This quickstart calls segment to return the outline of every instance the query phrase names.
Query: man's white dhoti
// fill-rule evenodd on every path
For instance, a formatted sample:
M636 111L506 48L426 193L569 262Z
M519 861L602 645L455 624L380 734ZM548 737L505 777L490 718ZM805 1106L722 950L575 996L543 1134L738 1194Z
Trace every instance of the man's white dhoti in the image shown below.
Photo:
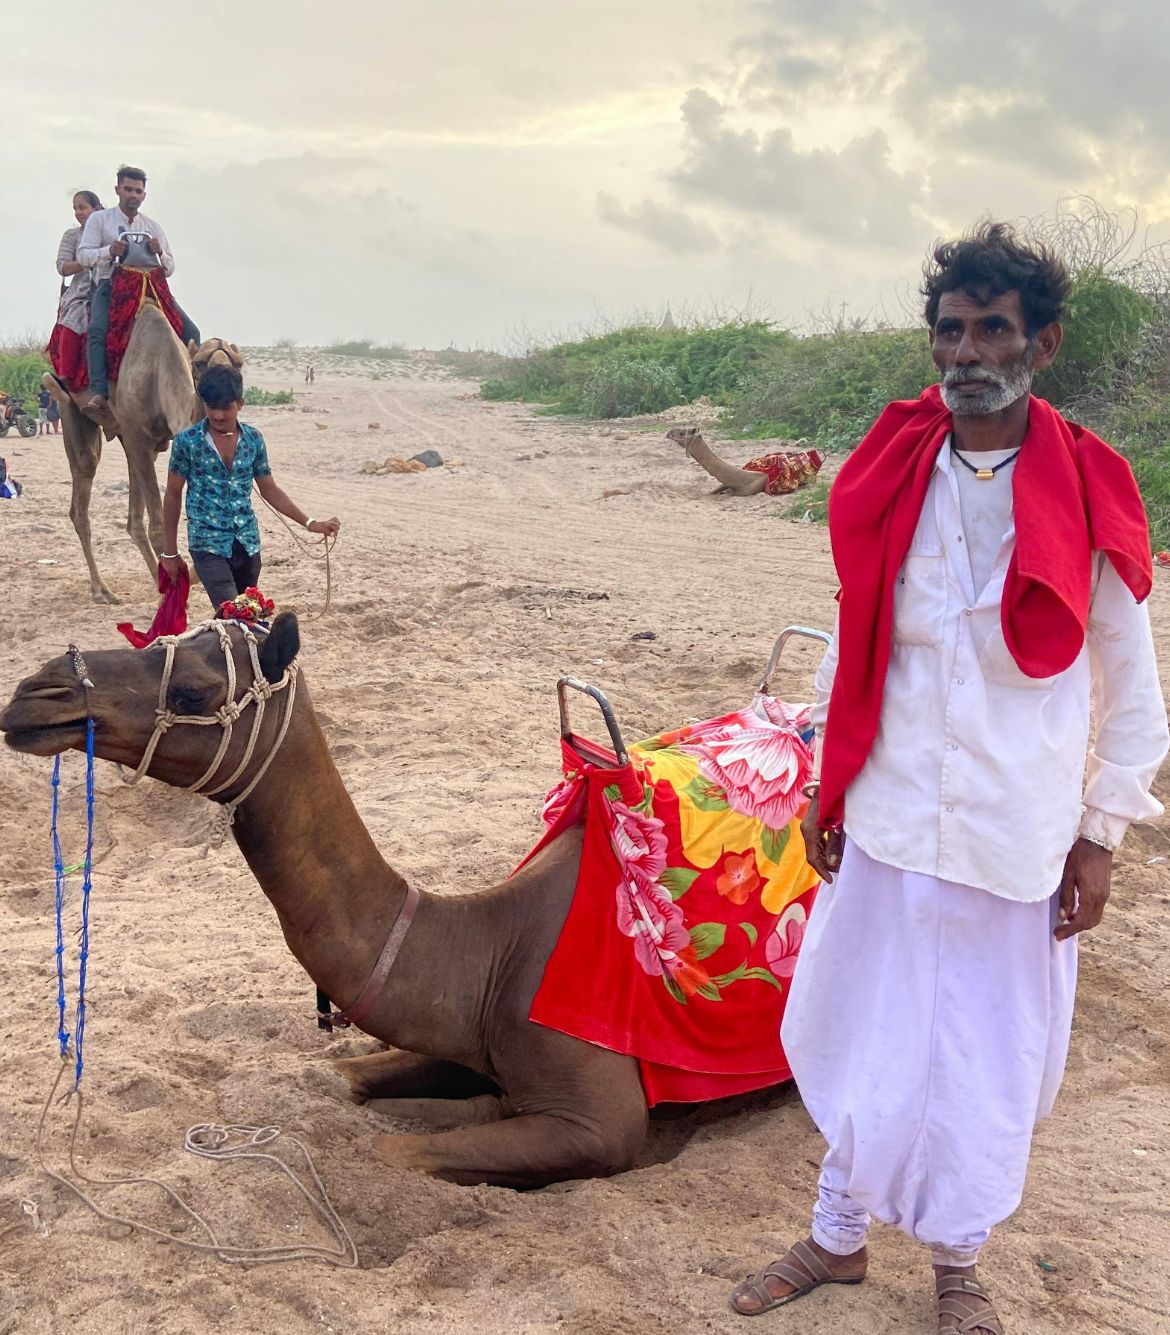
M991 1227L1011 1214L1021 1200L1034 1124L1050 1112L1063 1075L1071 1027L1077 968L1076 942L1054 940L1058 896L1027 903L876 862L849 840L835 884L822 886L810 916L783 1022L782 1041L804 1103L829 1145L814 1214L813 1238L830 1252L846 1255L863 1245L869 1213L933 1247L936 1264L973 1264Z

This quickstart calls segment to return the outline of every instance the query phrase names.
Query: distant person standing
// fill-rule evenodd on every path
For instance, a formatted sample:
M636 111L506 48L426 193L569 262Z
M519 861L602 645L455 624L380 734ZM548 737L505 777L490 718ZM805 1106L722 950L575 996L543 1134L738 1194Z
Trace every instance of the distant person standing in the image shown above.
M38 423L38 435L50 434L48 412L52 399L47 390L42 388L38 395L39 418Z
M305 376L305 383L311 385L315 384L315 367L311 364L307 369Z
M60 434L61 430L60 422L61 418L60 408L56 399L50 394L50 401L47 412L48 418L48 422L52 429L52 434Z

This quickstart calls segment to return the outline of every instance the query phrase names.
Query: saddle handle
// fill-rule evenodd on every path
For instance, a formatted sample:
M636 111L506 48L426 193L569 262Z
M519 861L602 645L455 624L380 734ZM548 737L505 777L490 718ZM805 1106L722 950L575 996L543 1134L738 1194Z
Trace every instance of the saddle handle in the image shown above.
M786 627L781 631L774 644L770 658L757 688L757 693L766 695L770 694L771 683L779 664L784 647L791 637L797 636L820 641L827 647L833 642L829 633L816 629L794 624Z
M583 693L595 701L600 708L619 768L628 764L628 754L613 710L605 695L596 687L571 676L562 676L557 683L557 693L561 739L568 741L572 736L569 718L567 692L573 690Z

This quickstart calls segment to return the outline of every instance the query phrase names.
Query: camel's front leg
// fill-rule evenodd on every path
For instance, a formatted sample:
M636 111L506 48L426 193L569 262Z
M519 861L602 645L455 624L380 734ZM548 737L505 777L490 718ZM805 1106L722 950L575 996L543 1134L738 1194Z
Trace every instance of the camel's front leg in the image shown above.
M101 455L101 430L81 414L69 398L59 393L57 397L62 409L63 436L72 482L70 517L82 547L90 578L92 599L97 603L117 604L119 600L100 576L93 550L92 535L89 515L93 481Z
M488 1078L456 1063L396 1049L391 1049L363 1055L339 1059L333 1063L335 1070L346 1079L354 1102L365 1103L373 1099L461 1099L498 1091L498 1087Z
M121 437L127 460L129 479L129 496L127 530L142 555L153 580L157 576L158 564L157 551L152 542L152 536L161 544L161 503L155 469L153 445ZM147 528L147 517L150 521L150 533Z

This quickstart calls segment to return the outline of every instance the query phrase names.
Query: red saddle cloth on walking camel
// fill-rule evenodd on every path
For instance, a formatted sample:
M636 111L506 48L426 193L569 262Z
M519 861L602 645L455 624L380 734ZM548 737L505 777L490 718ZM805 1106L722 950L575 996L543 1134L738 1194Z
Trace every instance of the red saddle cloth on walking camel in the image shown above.
M109 378L116 381L119 376L120 366L128 345L135 321L144 304L152 300L163 313L178 337L182 339L183 319L161 268L143 270L115 266L111 280L111 294L107 343L107 361Z
M549 794L544 807L545 835L524 862L571 826L584 822L582 858L573 901L530 1010L530 1020L638 1059L647 1102L708 1100L769 1086L792 1078L778 1035L793 971L818 879L805 859L798 821L807 803L800 792L813 767L808 712L759 694L749 708L651 738L629 748L629 764L617 768L612 753L573 736L562 742L564 778Z

